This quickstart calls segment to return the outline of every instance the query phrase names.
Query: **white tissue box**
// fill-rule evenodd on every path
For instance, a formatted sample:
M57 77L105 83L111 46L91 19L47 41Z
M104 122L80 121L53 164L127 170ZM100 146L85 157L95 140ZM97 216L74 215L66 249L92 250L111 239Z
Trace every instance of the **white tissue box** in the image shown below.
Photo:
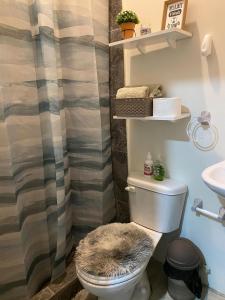
M177 97L173 97L175 98L154 98L153 101L153 116L158 117L176 117L181 115L181 99Z

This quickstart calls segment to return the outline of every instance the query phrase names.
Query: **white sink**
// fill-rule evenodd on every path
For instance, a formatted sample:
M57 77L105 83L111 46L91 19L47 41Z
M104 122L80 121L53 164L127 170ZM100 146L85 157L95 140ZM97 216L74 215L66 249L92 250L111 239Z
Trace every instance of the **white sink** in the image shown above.
M202 178L203 180L210 189L219 195L223 197L225 197L225 161L222 161L222 162L215 164L205 169L202 174Z

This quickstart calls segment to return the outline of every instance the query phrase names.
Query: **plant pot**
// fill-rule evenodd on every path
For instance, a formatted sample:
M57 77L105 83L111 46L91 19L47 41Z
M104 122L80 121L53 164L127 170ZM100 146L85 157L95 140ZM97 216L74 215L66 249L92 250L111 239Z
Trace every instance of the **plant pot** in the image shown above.
M123 39L133 38L132 37L134 36L135 30L135 25L137 24L130 22L126 23L124 23L120 25L121 30Z

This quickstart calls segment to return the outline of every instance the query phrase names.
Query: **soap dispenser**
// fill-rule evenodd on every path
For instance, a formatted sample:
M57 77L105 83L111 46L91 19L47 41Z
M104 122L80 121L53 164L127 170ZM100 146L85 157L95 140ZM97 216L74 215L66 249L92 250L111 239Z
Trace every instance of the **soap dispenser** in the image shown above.
M159 159L154 162L153 167L153 176L155 180L159 181L163 181L165 177L165 169L162 163L161 162L160 156Z

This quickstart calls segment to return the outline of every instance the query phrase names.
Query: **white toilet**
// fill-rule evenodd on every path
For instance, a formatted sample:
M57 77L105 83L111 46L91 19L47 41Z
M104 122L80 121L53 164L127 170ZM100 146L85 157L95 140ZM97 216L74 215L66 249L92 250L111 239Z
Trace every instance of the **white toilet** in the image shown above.
M179 228L187 190L187 186L170 179L166 179L161 182L146 178L140 173L133 173L128 178L128 186L126 189L129 193L129 199L131 222L140 232L140 234L144 231L151 238L154 251L163 233L168 233L176 230ZM150 293L150 289L148 279L145 271L152 254L151 252L140 265L136 266L132 272L118 276L97 276L89 273L81 269L76 262L77 275L84 288L94 295L98 296L98 300L145 300L149 299ZM119 226L124 226L127 224L122 224Z

